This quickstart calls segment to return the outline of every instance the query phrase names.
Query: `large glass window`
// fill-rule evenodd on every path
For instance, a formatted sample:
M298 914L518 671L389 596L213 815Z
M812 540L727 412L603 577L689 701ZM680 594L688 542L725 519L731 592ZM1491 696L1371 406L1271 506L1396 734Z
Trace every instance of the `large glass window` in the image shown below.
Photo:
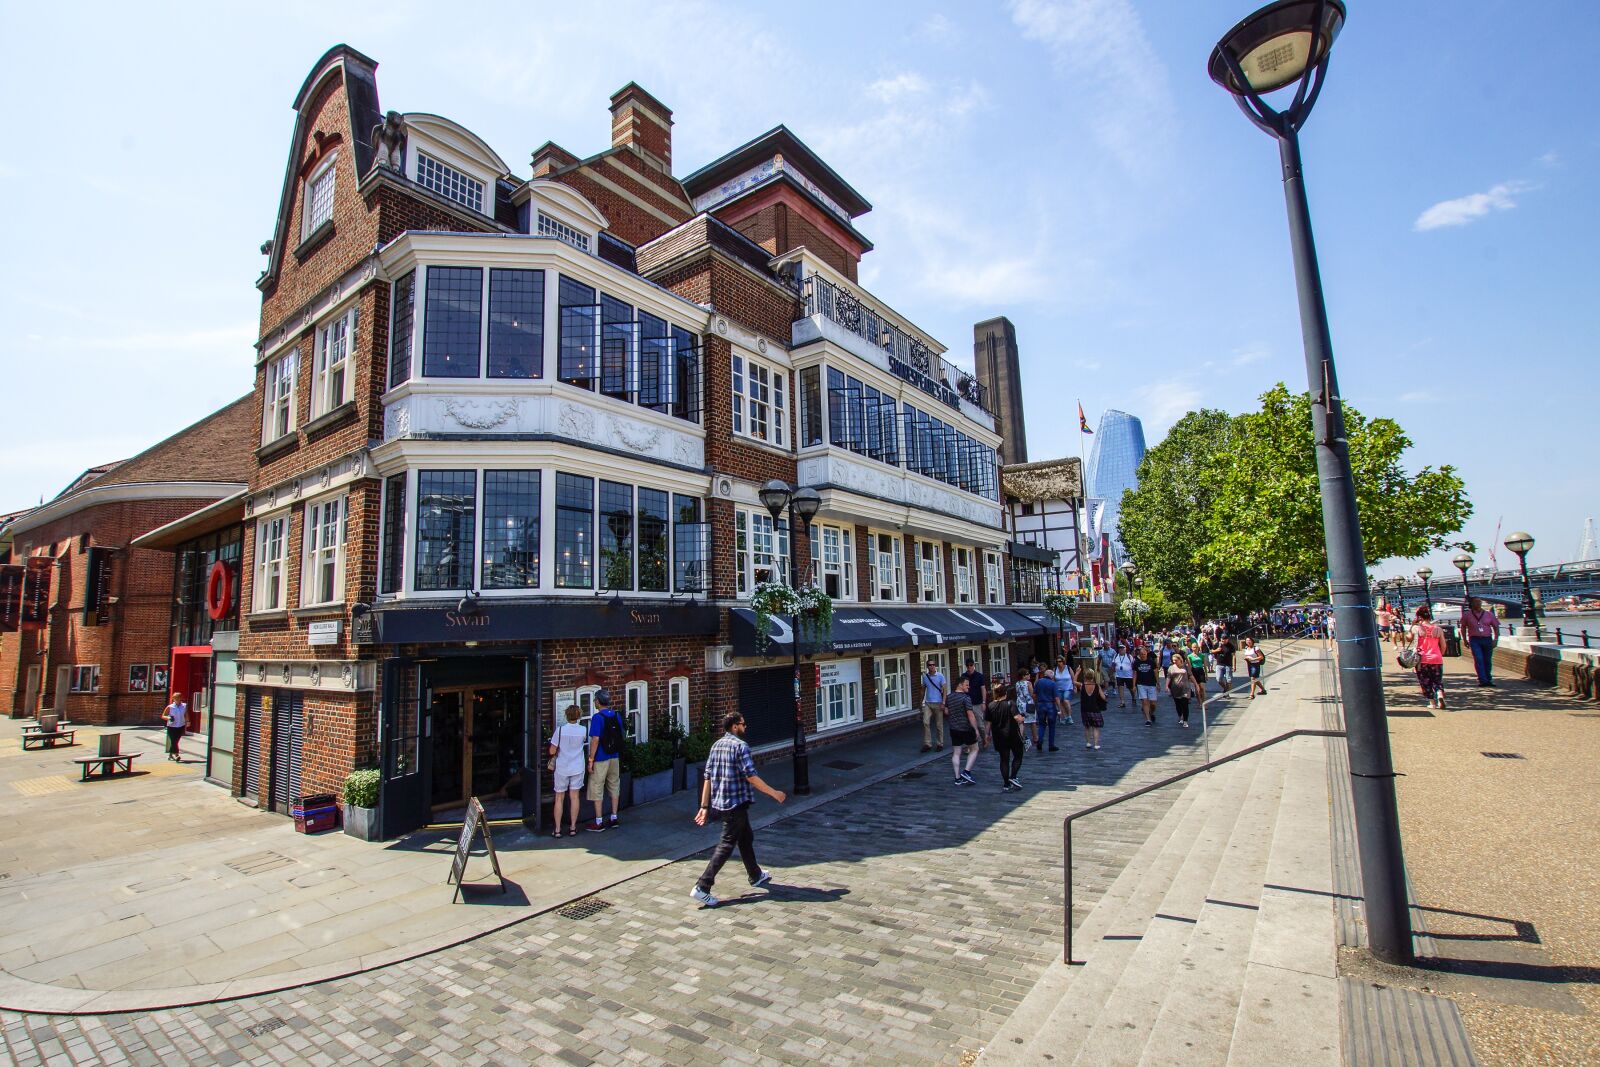
M483 272L480 268L434 267L427 268L423 375L429 377L476 378L480 372L480 344Z
M668 590L668 560L669 494L664 491L640 487L638 493L638 589L642 591L664 592Z
M304 606L329 604L343 601L344 553L346 510L346 497L341 497L309 503L305 510L304 537L305 547L302 565L301 602Z
M517 379L538 378L542 376L544 294L544 272L539 270L493 269L490 273L490 305L487 370L488 378Z
M414 586L419 591L469 589L473 580L476 512L476 471L421 471L418 475L418 494Z
M711 538L709 526L701 520L701 499L674 493L673 504L674 515L673 578L675 591L686 593L705 593L708 587Z
M484 495L483 554L481 587L485 589L533 588L538 586L540 570L540 472L536 470L484 471Z
M399 591L402 586L404 547L406 536L407 508L406 494L407 474L401 473L385 478L382 571L380 585L380 593L391 594Z
M558 377L562 382L592 389L598 376L597 358L600 312L595 289L562 275L558 287L560 310L558 368Z
M556 478L556 587L561 588L593 588L594 502L594 480L588 477L557 472Z
M391 301L390 364L389 385L392 389L411 377L413 347L416 275L414 271L404 275L393 284Z
M267 443L288 435L296 427L296 407L299 352L295 349L269 362L265 372L265 384L263 442Z
M600 536L600 553L602 589L628 590L633 588L634 519L633 508L633 489L631 485L601 480L599 484Z
M287 513L257 522L256 563L254 581L254 610L259 612L277 610L285 607L286 569L284 565L285 549L288 537L289 517Z
M788 582L789 532L787 520L780 520L775 524L769 513L738 509L735 514L735 547L738 595L749 596L758 584L771 581Z

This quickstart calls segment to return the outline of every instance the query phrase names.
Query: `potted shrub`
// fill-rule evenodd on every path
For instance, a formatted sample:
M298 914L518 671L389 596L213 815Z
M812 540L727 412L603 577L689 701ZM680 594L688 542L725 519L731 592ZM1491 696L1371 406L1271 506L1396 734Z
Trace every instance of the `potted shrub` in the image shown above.
M354 770L346 779L343 788L344 810L343 822L345 833L365 841L377 840L379 835L377 812L379 797L380 775L377 769Z
M660 738L642 743L629 743L624 752L624 769L632 778L632 804L643 804L669 796L672 791L672 773L673 751L671 738Z

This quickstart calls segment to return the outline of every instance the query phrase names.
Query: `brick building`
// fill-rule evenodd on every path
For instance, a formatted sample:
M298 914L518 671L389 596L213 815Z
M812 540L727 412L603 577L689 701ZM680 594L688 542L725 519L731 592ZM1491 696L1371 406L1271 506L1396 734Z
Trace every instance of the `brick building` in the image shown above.
M786 579L788 557L837 600L832 639L803 647L805 728L819 742L915 712L922 648L951 664L968 654L997 670L1044 630L1036 615L1010 610L996 456L1001 441L977 378L943 360L941 346L856 284L858 258L872 247L853 222L871 206L788 130L779 126L680 180L672 175L672 111L633 83L611 97L611 147L586 157L545 142L522 177L470 130L434 114L380 110L374 61L342 45L319 60L294 101L296 118L262 293L252 444L259 444L245 497L236 790L281 811L297 796L333 791L352 767L380 766L384 833L406 831L478 794L531 805L543 738L569 703L588 714L598 688L611 690L635 741L696 728L736 706L750 718L750 741L770 753L790 745L795 723L787 627L760 641L748 603L759 582ZM757 490L771 478L815 488L823 502L812 530L791 531L761 505Z
M250 451L256 401L248 395L130 459L89 470L55 498L14 519L6 526L11 574L27 570L25 600L34 602L33 617L0 623L0 701L11 716L30 716L52 709L73 720L107 724L156 723L168 698L174 579L174 556L134 544L137 536L241 490L251 463Z

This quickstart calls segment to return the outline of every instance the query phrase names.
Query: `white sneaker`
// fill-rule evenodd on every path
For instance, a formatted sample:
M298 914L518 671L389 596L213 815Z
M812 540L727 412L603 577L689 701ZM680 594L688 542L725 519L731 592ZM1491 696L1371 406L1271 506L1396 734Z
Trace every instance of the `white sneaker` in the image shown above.
M714 908L719 904L719 900L709 892L701 889L697 885L691 889L691 898L704 907L709 908Z
M772 877L769 871L763 869L758 878L750 883L753 888L760 888L769 884Z

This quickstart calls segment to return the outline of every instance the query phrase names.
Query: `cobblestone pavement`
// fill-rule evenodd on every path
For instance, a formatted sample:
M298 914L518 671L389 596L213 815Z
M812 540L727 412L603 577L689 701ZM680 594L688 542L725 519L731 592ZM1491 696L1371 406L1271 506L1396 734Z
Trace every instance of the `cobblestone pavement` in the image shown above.
M359 976L263 997L146 1014L73 1017L0 1014L0 1058L21 1064L442 1063L749 1063L955 1063L994 1033L1060 950L1060 820L1067 812L1199 761L1199 730L1181 731L1164 701L1158 728L1143 728L1136 711L1111 708L1102 752L1085 753L1077 727L1066 728L1059 753L1029 754L1021 771L1024 793L1001 794L994 753L979 758L977 787L954 788L943 760L766 829L757 836L760 860L776 874L771 891L746 891L736 857L717 886L729 898L716 910L695 910L687 894L704 858L686 860L619 885L603 894L611 906L584 920L548 913L461 946ZM1177 792L1161 791L1080 826L1076 883L1081 900L1092 904L1149 833ZM1220 738L1243 705L1221 712Z

